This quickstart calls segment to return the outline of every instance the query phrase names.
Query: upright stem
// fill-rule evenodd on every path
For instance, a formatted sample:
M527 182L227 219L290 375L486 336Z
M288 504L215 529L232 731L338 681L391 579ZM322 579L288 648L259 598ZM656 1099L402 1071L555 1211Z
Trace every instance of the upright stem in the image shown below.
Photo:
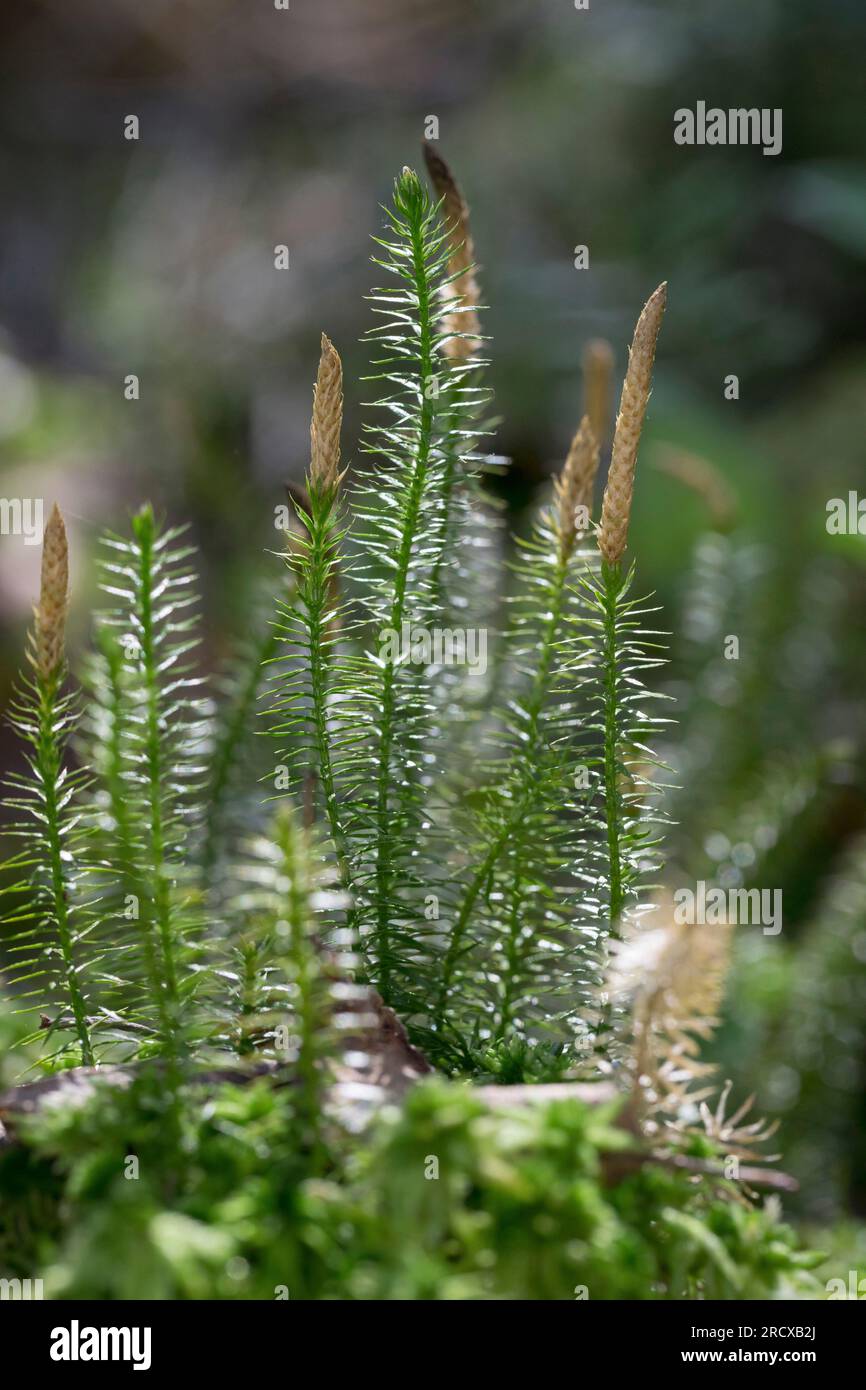
M404 618L408 573L427 477L434 417L433 404L427 389L433 370L433 330L431 299L422 226L416 218L411 229L412 256L418 300L419 340L419 387L421 394L421 411L413 469L396 562L393 597L389 618L390 631L401 632ZM392 750L394 731L396 666L389 662L383 673L382 714L378 759L376 810L376 862L375 873L377 913L376 945L379 968L378 990L386 1004L390 1002L392 991L392 964L390 956L390 916L394 871L391 830L389 822Z
M508 937L506 949L507 967L505 973L500 1019L495 1035L497 1042L504 1037L511 1022L519 984L518 973L521 962L520 936L522 927L522 915L523 899L520 889L522 866L521 840L512 851L511 860L513 865L510 888L511 899L508 917Z
M239 1004L235 1043L236 1051L239 1057L246 1057L254 1051L254 1044L248 1032L248 1024L259 1015L258 1002L259 962L255 943L251 941L241 943L239 950L239 989L238 994Z
M153 525L143 524L138 533L140 552L140 609L142 662L145 691L145 757L150 825L149 842L154 912L160 942L163 977L157 1003L166 1046L173 1052L175 1042L174 1033L177 1020L177 984L171 906L167 873L164 825L163 786L166 773L163 756L162 716L153 617L152 565L153 561Z
M116 854L121 890L125 892L130 883L132 865L134 860L128 790L124 783L126 730L124 717L125 707L121 670L123 658L120 648L109 638L105 638L106 644L105 652L108 696L107 709L109 721L104 753L104 777L112 820L114 824L113 849Z
M46 677L37 676L38 722L37 754L44 798L43 807L45 837L48 853L53 914L56 920L65 980L84 1065L93 1066L94 1058L84 998L79 982L73 947L73 934L69 912L69 894L63 854L58 785L62 756L57 709L58 677L56 673Z
M319 776L327 821L334 847L342 888L350 893L352 884L346 837L341 817L331 753L329 730L330 663L329 658L326 608L329 596L334 543L331 538L335 501L333 494L319 494L311 487L311 505L310 550L300 595L307 614L313 732Z
M481 862L466 889L451 932L444 962L434 1017L434 1025L438 1031L444 1026L445 1012L456 966L463 949L464 939L473 908L483 885L488 879L512 833L522 818L525 805L525 793L515 807L511 815L491 842Z
M291 965L296 993L295 1016L299 1043L296 1067L296 1111L300 1119L307 1160L313 1172L321 1166L323 1155L322 1122L322 1074L318 1059L324 1046L323 1035L324 1023L321 995L321 968L309 928L310 903L307 876L306 844L292 823L286 819L279 832L283 857L283 875L287 883L285 910L290 933Z
M625 899L623 883L621 848L623 825L619 780L621 768L617 620L618 601L623 585L620 563L610 565L605 560L602 564L602 591L604 610L602 654L602 669L604 720L604 756L603 771L605 812L607 832L610 930L612 936L618 935L618 925Z
M549 614L543 630L539 660L526 708L526 741L513 763L514 783L521 788L510 815L494 837L465 892L454 923L445 957L435 1011L435 1026L441 1029L456 966L464 946L464 939L474 905L483 886L498 861L503 850L523 819L533 788L534 765L540 737L539 721L548 687L557 634L562 620L569 556L559 550L551 582Z

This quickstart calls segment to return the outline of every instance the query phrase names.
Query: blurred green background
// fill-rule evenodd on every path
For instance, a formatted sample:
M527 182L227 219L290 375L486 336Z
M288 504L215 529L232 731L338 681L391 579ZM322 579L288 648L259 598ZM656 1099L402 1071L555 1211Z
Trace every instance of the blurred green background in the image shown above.
M828 536L826 501L866 487L866 184L861 93L866 14L861 0L713 0L575 5L569 0L293 0L287 13L266 0L38 0L7 0L0 13L0 465L3 496L58 499L72 529L75 635L82 640L93 600L92 540L147 496L175 521L191 521L205 575L205 663L219 661L244 628L286 477L300 477L308 459L309 405L322 328L343 353L347 383L346 456L359 463L371 242L395 172L418 160L429 116L470 202L490 335L498 452L513 459L501 488L518 529L545 478L564 453L581 407L580 353L593 336L612 341L620 377L637 311L662 278L670 285L631 538L645 588L658 592L674 655L662 679L680 703L667 754L683 790L671 795L670 884L705 879L783 889L785 929L775 938L747 926L740 931L725 1021L716 1049L723 1072L783 1124L779 1147L803 1186L792 1212L820 1225L866 1216L866 787L863 634L866 536ZM676 146L673 111L696 104L782 108L783 151ZM6 702L38 580L39 548L5 535L0 540L0 696ZM670 474L671 463L700 479L710 465L726 506ZM290 270L274 270L275 245L290 247ZM140 400L124 400L124 377L140 377ZM739 661L723 658L727 635L740 637ZM574 269L574 246L589 246L589 269ZM139 117L140 139L123 139L126 116ZM739 377L739 400L724 399L727 375Z

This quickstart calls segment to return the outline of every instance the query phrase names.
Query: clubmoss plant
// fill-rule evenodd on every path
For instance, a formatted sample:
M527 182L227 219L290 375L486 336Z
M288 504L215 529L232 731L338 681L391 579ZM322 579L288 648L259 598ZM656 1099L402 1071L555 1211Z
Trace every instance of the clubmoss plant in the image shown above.
M635 570L623 568L631 510L638 448L650 392L656 345L666 302L666 284L661 284L647 302L636 325L615 428L609 472L603 498L598 543L602 558L600 577L587 580L586 591L597 615L600 703L604 734L603 777L607 848L607 899L610 930L616 934L624 908L635 899L644 853L651 848L651 838L645 823L634 825L645 808L644 794L652 789L642 765L653 757L645 742L659 727L644 711L651 697L641 682L642 673L659 663L650 643L640 635L641 606L629 597Z
M315 1170L322 1166L325 1091L328 1065L336 1053L340 1023L333 986L353 960L342 948L346 935L333 934L330 948L324 947L321 912L327 900L309 840L296 812L283 804L275 817L271 834L253 840L237 873L240 889L232 910L241 930L234 946L236 973L228 973L236 988L229 1010L230 1034L242 1058L267 1044L293 1073L293 1114L306 1159Z
M598 532L601 566L592 551L590 524L600 447L586 416L530 538L521 543L511 620L499 660L509 679L479 733L475 786L447 758L448 743L468 729L450 661L414 643L442 631L445 599L440 568L473 532L477 485L481 382L479 296L466 203L444 160L425 149L438 203L409 169L399 176L376 262L395 282L372 295L375 407L386 419L366 430L372 465L347 496L341 453L343 383L340 356L324 334L313 398L310 465L283 556L290 583L209 739L191 661L196 642L190 550L145 507L133 519L131 540L109 537L103 575L114 606L98 620L84 749L93 775L83 803L103 905L102 940L111 937L114 963L99 1005L116 1033L141 1031L155 1050L179 1055L192 1038L229 1038L247 1054L252 1031L207 1022L220 952L203 935L203 903L231 920L231 892L215 897L210 879L231 848L222 832L225 805L265 667L271 667L270 728L288 778L283 788L332 864L361 953L361 972L441 1064L466 1068L492 1045L527 1057L536 1046L583 1047L596 1019L605 945L637 893L653 841L644 804L652 756L644 741L653 728L639 674L654 663L623 566L636 459L666 289L660 286L639 318L624 385ZM255 996L267 974L262 932L237 931L226 921L217 932L231 948L243 1016L257 1016ZM595 344L584 362L588 404L603 432L611 353ZM450 612L472 611L468 572L447 590ZM599 768L598 784L573 795L575 770ZM84 1028L86 1010L79 992L74 1008Z
M339 801L331 742L332 696L334 647L341 633L342 621L336 554L343 535L341 487L346 471L340 468L343 397L341 360L335 348L323 333L310 428L311 458L306 489L294 503L297 522L289 537L285 559L293 580L291 599L279 606L275 633L278 644L286 644L301 657L287 677L281 670L271 710L271 728L276 737L290 741L286 756L295 769L294 788L305 787L306 800L315 815L316 804L321 800L344 888L349 889L352 883L348 844Z
M435 199L408 168L398 178L375 260L389 282L372 295L372 422L363 436L369 463L348 478L342 456L343 376L339 353L323 334L312 405L310 465L275 572L275 613L255 638L214 718L203 703L190 545L143 506L126 537L106 538L102 577L111 608L97 617L96 654L87 665L88 714L76 742L85 765L74 772L65 760L76 704L61 692L68 552L56 509L46 530L40 605L16 722L29 747L29 772L15 781L25 878L12 889L27 902L16 919L27 958L14 977L24 1005L44 1008L64 1061L156 1063L148 1075L171 1080L177 1152L201 1142L190 1087L214 1063L287 1081L293 1172L299 1184L343 1169L332 1117L343 1071L337 1035L351 1027L357 1043L347 1091L366 1093L358 1052L402 1088L431 1068L504 1082L618 1076L640 1117L619 1146L664 1132L651 1161L662 1164L690 1140L682 1114L705 1099L696 1043L711 1031L723 961L671 927L656 942L640 928L645 886L659 862L655 696L643 679L662 660L658 635L644 629L647 605L633 597L634 567L625 558L637 458L667 287L651 296L635 328L597 529L591 523L600 449L606 442L611 350L595 343L585 357L587 411L529 536L518 541L507 631L469 630L479 587L472 554L485 525L481 306L466 204L444 160L427 148ZM609 986L609 944L634 936L655 963L636 991ZM265 689L273 775L240 791L247 763L242 751ZM496 646L497 696L486 705L468 693L470 635ZM704 1114L706 1153L747 1138L740 1111L728 1120L722 1108ZM529 1129L542 1148L594 1128L581 1109ZM283 1217L300 1196L265 1186ZM251 1101L233 1100L255 1129L259 1090ZM383 1145L389 1162L407 1140L402 1131ZM310 1285L332 1291L334 1274L318 1270ZM357 1215L344 1212L334 1229L353 1231ZM519 1287L516 1250L512 1272L497 1287ZM424 1124L423 1098L411 1123Z
M432 630L440 621L441 598L437 564L447 537L456 490L455 461L466 457L474 438L471 420L479 399L463 354L445 350L455 337L453 284L462 271L452 269L453 243L439 221L438 209L413 172L406 170L397 181L389 221L390 240L380 240L376 263L397 281L372 295L373 310L381 320L369 335L376 353L371 380L384 387L377 405L386 420L367 429L367 447L374 464L353 492L351 549L339 569L355 578L357 598L355 633L341 632L343 643L332 661L330 727L320 724L319 767L330 764L330 831L355 901L354 919L364 925L361 943L382 999L414 1014L427 987L417 924L423 909L424 875L418 873L419 845L432 831L429 809L432 776L422 768L430 726L433 676L428 663L411 661L401 649L407 629ZM359 638L350 650L345 641L350 635Z
M10 830L26 844L12 865L27 872L27 882L17 884L13 891L26 893L30 900L23 912L11 915L16 927L13 947L17 957L13 977L18 984L27 984L27 996L38 990L42 1010L53 1008L55 1016L47 1015L49 1031L63 1028L62 1011L71 1011L70 1032L85 1066L94 1063L94 1051L86 980L85 943L94 926L90 903L76 894L76 878L82 872L74 800L86 779L83 771L71 772L65 761L66 747L77 717L74 699L63 691L66 668L64 639L68 597L68 546L65 523L55 503L44 531L40 595L27 655L32 670L23 680L12 710L12 721L28 747L28 772L13 776L7 805L22 817Z
M140 1007L159 1047L173 1056L183 1044L185 1016L196 982L190 963L193 935L198 924L190 910L188 840L201 821L200 788L203 770L198 760L202 735L198 690L201 680L191 671L190 656L198 641L190 611L197 602L188 561L192 551L180 543L181 531L162 529L148 505L133 517L131 538L107 537L102 565L103 587L113 606L97 619L117 645L108 670L122 653L126 679L108 684L103 695L112 712L120 759L110 774L121 779L127 812L125 821L114 818L106 859L108 870L117 865L136 887L127 911L136 951L143 965ZM130 871L126 858L132 838L136 861Z
M572 593L570 583L588 562L577 540L587 532L599 452L586 417L577 431L561 473L554 482L554 504L542 514L517 570L521 585L510 642L517 665L529 680L528 690L503 713L500 740L509 749L509 761L473 812L482 831L475 864L461 895L443 960L433 1025L440 1033L447 1028L456 993L471 992L484 978L484 965L479 968L478 953L491 950L501 962L486 998L471 1002L498 1041L513 1027L515 1011L526 1007L544 980L526 977L545 973L540 957L557 949L549 933L558 917L555 888L558 797L561 791L562 736L568 712L553 702L558 656ZM479 926L485 918L487 940L482 942Z

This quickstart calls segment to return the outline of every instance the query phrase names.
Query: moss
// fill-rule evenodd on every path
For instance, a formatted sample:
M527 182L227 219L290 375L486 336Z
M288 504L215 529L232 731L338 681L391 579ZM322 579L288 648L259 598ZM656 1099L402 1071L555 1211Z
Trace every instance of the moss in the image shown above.
M0 1273L44 1277L47 1296L81 1298L276 1298L414 1299L547 1299L756 1298L817 1290L804 1268L816 1258L799 1253L775 1211L745 1207L714 1197L682 1175L648 1165L615 1187L604 1182L603 1156L630 1141L613 1124L613 1108L570 1099L505 1111L489 1108L467 1085L437 1080L418 1084L401 1110L385 1110L361 1139L332 1127L324 1175L312 1179L298 1166L292 1091L263 1082L224 1086L211 1100L184 1093L181 1165L160 1118L153 1080L143 1078L126 1092L104 1087L87 1106L28 1120L21 1145L7 1149L0 1163L0 1183L7 1194L0 1238ZM137 1177L129 1177L131 1154L138 1159Z

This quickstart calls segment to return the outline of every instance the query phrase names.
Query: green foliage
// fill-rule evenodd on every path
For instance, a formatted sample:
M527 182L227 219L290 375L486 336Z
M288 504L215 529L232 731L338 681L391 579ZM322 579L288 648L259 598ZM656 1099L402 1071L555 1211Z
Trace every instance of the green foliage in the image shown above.
M866 869L863 838L855 838L799 936L743 941L733 972L728 1024L715 1049L738 1075L748 1066L768 1108L781 1118L785 1132L786 1165L802 1186L794 1208L813 1220L836 1221L849 1205L858 1210L863 1188L864 1159L862 1113L866 963L863 926L866 919Z
M612 1183L607 1158L636 1144L609 1106L572 1101L499 1111L460 1085L424 1084L354 1141L352 1103L339 1088L342 1033L352 1029L356 1065L374 987L440 1070L507 1084L627 1074L602 996L608 944L639 920L658 860L659 721L643 678L661 662L659 635L643 627L650 609L632 596L634 569L600 563L591 544L578 544L564 498L541 514L513 569L512 620L495 656L495 696L481 712L462 673L403 646L407 630L429 634L483 611L486 596L474 556L491 538L478 484L480 419L486 400L478 357L454 352L449 233L414 173L402 173L376 263L396 282L373 294L378 423L365 436L373 466L347 502L338 484L311 475L282 556L274 625L261 625L212 719L194 669L196 595L189 548L142 507L127 539L108 537L102 584L113 606L97 620L96 651L86 668L87 714L76 741L86 766L71 774L62 761L75 707L56 677L26 686L15 716L32 753L13 804L24 817L20 921L38 923L17 985L30 978L61 1045L45 1069L79 1060L124 1063L89 1104L44 1114L21 1126L29 1157L2 1156L17 1186L27 1258L45 1236L52 1292L77 1297L270 1297L283 1286L295 1297L569 1298L583 1284L591 1297L765 1296L802 1263L773 1217L651 1162ZM276 816L255 802L244 749L266 684L272 745L289 775ZM218 1089L213 1064L247 1079ZM123 1170L130 1154L142 1170L133 1181Z
M866 842L861 836L851 847L802 946L779 1040L779 1052L799 1073L798 1131L792 1158L815 1204L826 1212L829 1198L836 1210L862 1191L866 1146L862 1123L862 1097L866 1080ZM821 1135L821 1146L814 1144L816 1135Z
M28 1127L29 1175L23 1186L19 1151L0 1156L0 1180L13 1197L5 1231L28 1218L17 1202L34 1191L50 1222L39 1216L47 1296L79 1298L203 1298L480 1299L727 1298L814 1295L817 1287L805 1272L816 1257L798 1254L772 1208L751 1210L704 1193L682 1175L650 1168L611 1187L603 1180L604 1157L621 1153L630 1141L613 1125L614 1109L572 1101L529 1106L505 1116L485 1106L464 1086L439 1082L419 1084L399 1113L385 1114L359 1143L331 1135L328 1171L312 1177L299 1166L299 1100L291 1087L278 1090L264 1082L222 1087L203 1105L190 1093L183 1120L185 1171L179 1184L170 1164L152 1077L142 1075L130 1091L106 1087L91 1106L46 1114ZM30 1272L17 1237L0 1236L0 1270ZM130 1154L138 1158L138 1178L124 1177Z
M438 858L435 813L431 811L430 706L433 673L424 665L383 649L383 639L402 643L405 623L429 631L441 621L441 561L453 532L452 510L458 494L453 472L470 454L474 436L466 423L481 400L467 368L451 364L441 350L445 336L443 290L448 284L448 245L436 208L414 174L406 170L396 182L393 207L388 214L391 239L380 241L376 264L398 280L370 296L379 322L369 335L377 353L371 378L385 392L375 403L386 419L367 428L367 448L375 464L353 496L354 534L360 557L356 564L367 647L360 664L341 673L341 726L365 731L345 748L339 777L352 788L346 818L359 920L370 925L362 938L382 997L408 1015L418 1014L431 985L422 901L431 881L423 871Z
M510 678L508 704L499 712L495 737L498 760L476 770L487 780L470 800L471 816L464 832L471 849L473 870L462 886L441 968L434 1019L437 1032L471 1039L471 1050L483 1049L485 1036L496 1045L516 1042L529 1026L542 1022L568 1036L571 1031L586 1033L599 980L569 934L563 883L571 822L562 816L563 801L569 801L567 780L582 726L574 700L560 698L558 686L575 675L563 653L564 637L580 610L577 591L581 574L594 560L587 547L569 551L560 546L550 511L544 510L529 541L523 543L516 573L520 584L513 598L513 619L506 646ZM564 1008L556 1008L557 993L568 995Z
M162 531L149 507L143 507L133 519L131 539L108 537L103 565L103 589L114 605L102 618L104 663L93 668L95 705L103 712L97 730L106 725L111 735L109 759L100 752L92 761L103 764L106 792L101 805L102 852L107 876L119 869L120 887L132 890L128 908L133 946L132 984L141 979L141 998L132 1001L134 1011L162 1051L178 1051L197 977L190 967L192 935L198 924L190 909L187 845L200 819L200 768L195 755L201 732L196 690L200 682L193 676L189 658L197 642L190 610L196 602L188 548L178 546L179 530ZM121 981L120 1002L129 1009L130 997Z
M668 690L677 697L677 736L660 750L674 768L677 787L664 797L670 825L665 844L669 881L687 883L699 878L746 889L771 885L783 895L783 926L777 937L745 925L737 930L723 1026L708 1055L723 1075L736 1077L743 1092L756 1092L763 1110L781 1120L786 1167L801 1185L785 1205L791 1213L830 1223L847 1206L859 1211L863 1198L861 1145L863 1101L862 1030L863 962L862 841L863 733L861 656L855 649L850 621L851 563L843 556L786 555L780 543L757 542L742 528L727 536L709 532L700 538L683 582L683 605L676 621ZM739 637L739 660L725 660L726 635Z
M238 990L230 1031L242 1056L252 1050L254 1034L260 1047L268 1043L280 1061L292 1068L296 1115L304 1120L303 1148L315 1163L321 1161L321 1124L328 1064L338 1052L333 984L350 968L353 958L336 947L347 944L344 933L333 933L330 951L323 946L324 926L320 914L333 899L316 880L309 837L299 829L293 811L284 807L275 819L271 837L261 837L248 847L247 862L238 868L238 879L246 885L234 905L234 917L242 929L234 949L240 966L233 978Z
M639 907L641 886L659 866L659 835L655 832L662 819L651 800L659 791L658 779L653 777L660 763L649 742L660 733L663 721L651 711L652 702L662 697L644 684L644 674L661 664L659 635L643 629L643 620L649 611L644 602L630 597L635 571L602 562L600 574L590 575L584 582L592 638L590 660L594 668L594 698L595 724L602 734L598 768L603 787L605 842L604 867L599 881L611 930L618 934L623 916Z
M308 492L303 504L295 502L297 524L288 537L286 561L292 581L290 598L277 604L276 643L271 662L287 647L291 664L287 672L284 661L271 679L272 695L270 713L271 733L280 741L281 755L293 772L291 791L302 800L321 800L344 888L349 889L353 881L346 833L338 797L335 764L342 754L339 748L332 753L334 663L336 642L345 620L345 606L340 603L336 553L345 532L341 522L342 509L336 487L321 488L308 481ZM350 658L340 653L340 670L345 674Z
M19 819L10 826L9 833L24 842L24 848L6 867L27 876L4 890L14 899L25 898L22 907L14 906L4 919L12 925L13 983L21 989L24 1003L36 996L40 1010L53 1009L49 1032L52 1039L56 1028L61 1042L53 1058L64 1065L93 1063L92 1020L88 1013L89 980L97 960L91 941L95 920L92 901L86 891L79 892L79 882L86 870L86 853L74 799L81 794L88 778L84 770L70 772L63 758L77 716L73 697L62 694L63 665L46 676L34 665L33 673L24 677L11 714L12 722L28 748L26 772L12 774L6 805Z

